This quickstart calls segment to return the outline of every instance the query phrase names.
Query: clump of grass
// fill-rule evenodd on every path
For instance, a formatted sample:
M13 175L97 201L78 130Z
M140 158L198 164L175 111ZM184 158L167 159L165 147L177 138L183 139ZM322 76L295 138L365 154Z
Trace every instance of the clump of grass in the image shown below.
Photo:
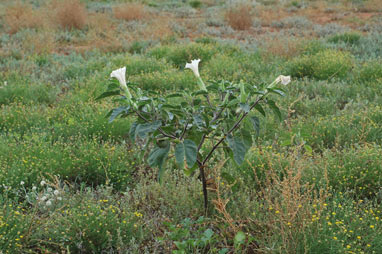
M147 13L143 4L135 3L128 3L126 4L120 5L114 8L113 10L115 18L125 20L125 21L140 20L144 19L147 17Z
M189 2L190 6L194 8L198 8L202 6L202 2L198 0L193 0Z
M15 3L17 4L11 6L6 9L4 18L10 34L16 33L22 29L29 28L35 28L39 27L43 25L43 21L42 16L37 13L32 7L31 5L19 2Z
M237 7L238 8L228 10L225 14L225 18L230 26L236 30L245 30L249 29L252 25L253 21L251 11L251 7L246 5L244 5Z
M342 42L353 45L356 44L358 44L361 38L361 34L354 32L347 32L349 33L337 34L332 36L327 40L330 42L334 43L338 43Z
M217 53L217 48L210 44L193 43L186 45L167 45L155 47L148 52L148 54L158 59L163 58L174 64L176 67L183 68L186 62L198 58L203 59L203 62L207 62L213 55Z
M327 50L321 51L316 54L311 56L309 55L301 56L293 59L289 64L288 68L288 73L295 77L310 77L315 78L320 80L324 80L329 79L335 77L344 78L353 65L353 61L351 56L349 53L329 49Z
M87 22L87 13L86 9L82 3L78 0L70 0L66 1L63 1L55 4L56 12L56 21L61 28L72 30L70 29L83 29L85 26Z

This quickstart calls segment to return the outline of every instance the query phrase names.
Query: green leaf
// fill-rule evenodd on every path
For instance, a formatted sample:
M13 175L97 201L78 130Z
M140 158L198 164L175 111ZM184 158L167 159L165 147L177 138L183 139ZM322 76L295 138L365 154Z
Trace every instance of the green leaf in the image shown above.
M204 231L204 237L208 240L210 240L214 234L214 233L209 227L208 229Z
M262 106L258 103L257 103L254 108L258 111L265 117L266 115L265 111Z
M227 172L223 172L222 174L221 172L221 177L229 184L231 184L235 182L235 178L228 173Z
M227 141L229 146L233 152L234 160L238 165L242 164L244 161L245 155L247 151L247 149L246 145L243 140L239 137L228 135L227 137Z
M227 107L236 106L240 101L237 99L233 99L231 100L230 100L227 106Z
M250 106L246 103L240 103L240 108L246 113L248 113L250 110Z
M114 109L113 109L109 119L109 123L110 123L117 117L122 113L126 113L127 115L128 111L128 107L119 107Z
M172 93L174 94L167 95L166 98L172 98L179 97L183 97L184 95L180 93Z
M285 92L283 90L279 89L272 89L268 88L268 90L272 93L274 93L281 96L285 96Z
M139 124L136 128L135 135L136 136L138 136L144 139L145 138L146 138L148 134L157 130L161 125L162 124L161 121L158 120L150 123Z
M197 127L202 128L205 126L205 123L201 115L199 114L194 114L193 117L194 123Z
M234 240L235 244L243 244L245 239L246 239L246 236L244 232L240 231L239 230L235 236Z
M182 168L184 165L184 161L186 158L187 166L188 168L192 168L194 165L196 161L197 157L197 147L193 140L186 139L181 143L177 144L175 148L175 153L176 161Z
M110 82L107 89L109 91L114 90L120 87L119 83L117 82L119 81L114 81L116 82Z
M116 90L114 91L108 91L103 93L98 97L95 99L98 100L108 97L118 95L120 95L120 90Z
M201 90L191 93L192 96L204 95L208 95L208 92L204 90Z
M140 124L137 122L133 122L130 128L129 132L129 136L132 141L135 142L136 136L136 132L137 126Z
M148 164L152 167L153 167L157 166L159 169L158 174L158 178L160 182L163 174L163 165L168 155L170 148L170 143L168 143L168 145L164 147L155 147L150 153L148 157Z
M253 125L255 132L256 130L257 135L259 135L260 127L260 122L259 118L255 116L253 116L249 117L249 118Z
M276 114L281 122L282 119L281 112L280 112L279 108L278 108L273 100L268 100L267 103L275 114Z

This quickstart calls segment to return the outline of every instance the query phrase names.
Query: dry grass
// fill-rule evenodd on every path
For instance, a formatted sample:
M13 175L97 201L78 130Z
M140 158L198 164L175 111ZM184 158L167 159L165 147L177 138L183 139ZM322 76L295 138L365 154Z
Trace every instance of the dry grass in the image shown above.
M284 10L285 9L275 7L271 8L267 6L259 6L255 11L255 17L262 21L261 22L262 26L267 27L269 27L270 26L272 22L283 19L284 18L290 15L291 14Z
M242 5L234 9L231 9L226 12L225 17L228 23L233 29L238 30L245 30L249 29L252 25L253 20L252 17L251 11L252 11L251 7L246 5Z
M52 5L56 11L56 16L55 18L57 23L61 28L68 29L82 29L86 25L87 19L87 13L86 9L83 4L81 4L79 0L68 0L64 1L56 2Z
M115 18L124 20L128 21L145 19L147 16L147 12L145 9L144 5L137 3L125 3L127 4L120 5L114 8L113 10Z
M274 56L276 55L281 57L287 59L291 58L300 54L302 49L301 44L302 46L301 39L301 38L290 37L280 38L267 37L269 36L265 37L264 36L263 45L265 49L266 47L266 49L265 53L269 56Z
M261 195L265 205L257 212L265 217L255 217L249 220L269 234L269 239L275 234L279 235L280 239L283 243L281 253L297 253L298 245L301 233L306 231L310 224L315 222L320 216L324 208L324 203L328 196L328 189L324 187L318 190L314 188L314 184L303 181L303 175L305 166L298 154L301 147L295 150L289 160L290 165L284 168L284 172L282 175L273 168L271 157L267 158L269 169L267 172L265 181L257 180L259 186L261 186ZM328 183L325 167L325 175L326 183ZM251 166L254 171L256 177L256 168ZM267 155L272 157L272 154Z
M31 5L19 2L7 8L5 12L5 17L4 17L6 25L10 34L17 33L19 30L27 28L37 28L42 26L44 22L42 16L38 14L38 12L32 9Z
M56 47L56 43L55 39L54 32L48 29L32 35L27 35L24 40L23 43L23 50L24 50L31 53L38 54L48 54L54 51Z
M124 46L121 41L120 38L121 35L117 36L113 28L113 24L111 18L108 14L102 13L94 13L89 15L88 22L88 26L89 30L87 34L87 43L90 48L95 48L99 49L104 52L118 52L123 50Z

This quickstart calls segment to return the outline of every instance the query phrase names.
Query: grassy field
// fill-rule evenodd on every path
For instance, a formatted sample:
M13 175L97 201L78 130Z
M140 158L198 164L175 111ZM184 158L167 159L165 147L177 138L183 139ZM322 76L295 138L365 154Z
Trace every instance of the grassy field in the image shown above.
M2 0L0 7L0 253L291 253L382 253L382 0L333 0L329 1L289 0L228 1L216 0L144 0L137 2L105 0L62 1L36 0L20 1ZM121 118L109 124L106 114L117 103L111 99L95 100L105 91L110 72L125 65L127 79L145 90L154 90L164 95L181 90L195 90L196 81L191 71L184 71L185 63L197 58L201 58L200 71L205 81L223 79L237 82L270 83L280 74L292 76L292 81L286 88L286 96L277 101L282 113L282 122L270 114L265 118L260 114L260 132L243 165L237 166L232 160L222 161L217 155L207 168L209 197L208 212L204 212L202 190L198 174L187 176L175 163L174 157L168 160L162 183L157 182L158 169L148 167L138 147L131 142L128 134L133 118Z

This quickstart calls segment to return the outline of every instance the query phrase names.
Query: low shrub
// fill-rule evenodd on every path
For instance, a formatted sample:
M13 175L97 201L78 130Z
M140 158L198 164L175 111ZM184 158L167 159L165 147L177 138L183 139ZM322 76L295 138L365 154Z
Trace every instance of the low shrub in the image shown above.
M323 80L330 79L334 77L343 78L349 72L353 65L353 59L349 53L329 49L327 50L321 51L316 54L312 55L305 55L297 57L291 60L288 64L288 73L295 77L308 77L315 78L319 80Z
M343 42L349 44L358 44L362 36L361 35L361 34L354 32L347 32L349 33L337 34L332 36L327 40L332 43L336 43Z
M324 155L328 176L329 183L332 188L339 191L346 192L360 199L373 198L378 195L382 194L381 185L382 187L382 166L381 161L382 149L377 146L367 145L363 146L357 146L340 151L327 151Z
M51 104L55 101L55 97L57 93L57 90L50 86L45 84L23 84L15 85L11 84L0 88L0 105L6 105L15 102L19 102L27 104L31 103L44 104Z
M310 225L304 233L305 252L314 254L329 253L377 253L382 245L380 235L382 230L381 219L381 209L380 205L361 199L355 200L344 193L334 193L331 198L324 202L316 204L309 222Z
M60 140L52 140L49 133L43 133L26 134L22 137L13 137L16 142L9 138L1 138L2 144L0 147L0 164L4 165L1 169L1 182L8 186L17 187L22 180L27 186L39 181L43 178L51 178L53 174L59 176L63 179L75 183L80 183L91 186L96 186L110 181L118 189L124 189L132 183L133 177L132 175L137 164L136 157L137 153L128 149L125 145L108 142L101 144L96 140L88 140L82 136L73 137L66 141ZM125 161L129 156L129 162ZM28 147L27 151L24 147Z
M367 62L363 64L359 72L359 74L358 78L360 81L367 82L373 82L371 81L377 82L382 80L382 62L377 60L372 61L368 62Z
M190 88L197 85L193 76L188 73L180 73L174 70L167 70L165 71L154 71L150 73L143 75L138 75L132 76L128 79L132 82L139 85L141 89L160 91L180 90L181 89Z
M153 49L149 50L148 55L152 56L159 59L165 59L179 68L184 68L185 64L193 59L197 59L199 58L203 60L202 64L208 61L211 57L217 53L217 50L215 46L210 44L191 43L186 45L167 45L154 47Z

